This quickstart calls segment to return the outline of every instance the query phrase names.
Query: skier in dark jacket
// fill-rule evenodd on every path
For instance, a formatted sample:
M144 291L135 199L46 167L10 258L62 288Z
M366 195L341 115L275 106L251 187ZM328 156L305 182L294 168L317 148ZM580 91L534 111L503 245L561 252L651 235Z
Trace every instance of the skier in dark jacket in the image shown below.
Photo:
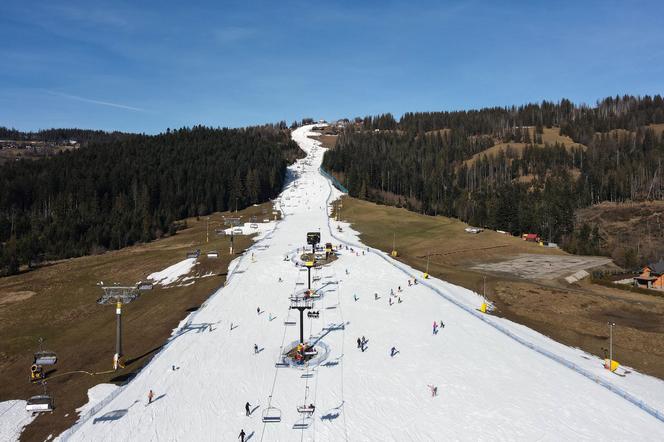
M242 429L238 437L239 438L241 442L244 442L245 440L245 433L243 429Z
M248 401L245 405L246 416L250 416L251 413L250 408L251 406L249 402Z

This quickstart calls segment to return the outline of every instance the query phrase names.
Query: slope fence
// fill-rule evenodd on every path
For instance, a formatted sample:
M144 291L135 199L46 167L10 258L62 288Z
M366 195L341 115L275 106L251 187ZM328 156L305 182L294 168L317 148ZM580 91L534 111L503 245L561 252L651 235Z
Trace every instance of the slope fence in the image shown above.
M334 186L344 193L348 194L349 193L348 189L341 184L336 178L327 172L320 165L319 169L320 173L331 181Z

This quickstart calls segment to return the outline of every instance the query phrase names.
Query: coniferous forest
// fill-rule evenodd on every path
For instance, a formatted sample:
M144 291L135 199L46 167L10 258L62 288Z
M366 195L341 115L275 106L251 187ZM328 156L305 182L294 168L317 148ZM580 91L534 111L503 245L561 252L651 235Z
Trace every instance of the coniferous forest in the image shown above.
M50 141L49 137L69 138L78 135L87 135L88 147L62 153L49 159L10 162L0 166L0 274L15 274L21 265L33 265L45 260L79 256L122 247L174 233L177 227L176 220L247 206L276 196L282 186L287 164L301 153L284 123L243 129L216 129L200 126L171 131L156 136L107 134L94 131L61 130L43 131L35 135L17 134L25 138L39 136Z
M574 209L605 201L622 202L664 198L662 159L664 155L664 136L660 124L664 122L664 99L660 95L640 97L625 96L604 99L592 107L575 105L568 100L506 108L489 108L474 111L407 113L398 122L389 114L359 119L340 134L335 148L325 154L323 166L340 179L353 196L382 203L396 205L427 214L456 217L473 225L508 231L513 234L528 232L538 233L546 240L564 243L578 253L598 253L598 240L586 227L584 241L574 241ZM572 144L543 142L544 130L571 138ZM493 153L484 151L499 143L504 147Z

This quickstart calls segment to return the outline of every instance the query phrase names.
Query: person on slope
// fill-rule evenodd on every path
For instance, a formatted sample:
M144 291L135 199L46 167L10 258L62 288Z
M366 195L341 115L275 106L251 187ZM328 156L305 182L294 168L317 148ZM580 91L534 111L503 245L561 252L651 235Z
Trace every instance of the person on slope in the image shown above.
M241 431L238 437L240 440L240 442L245 442L245 433L243 429L241 429Z
M249 402L246 402L245 407L246 416L250 416L251 414L251 406Z
M254 344L254 353L257 354L258 352L258 348L257 344Z
M433 333L434 335L437 334L438 323L435 320L433 323Z
M152 390L150 388L148 395L148 404L151 404L153 400L154 394Z

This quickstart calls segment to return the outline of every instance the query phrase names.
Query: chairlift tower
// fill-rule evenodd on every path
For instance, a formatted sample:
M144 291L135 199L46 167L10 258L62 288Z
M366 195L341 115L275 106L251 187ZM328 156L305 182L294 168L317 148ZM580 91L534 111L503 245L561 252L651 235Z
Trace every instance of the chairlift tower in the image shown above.
M313 301L311 298L301 297L292 297L291 302L290 309L295 309L299 311L300 317L300 343L303 344L304 342L304 310L308 310L313 308Z
M233 256L234 248L234 235L233 228L240 224L241 216L239 217L227 217L229 218L224 217L224 225L231 228L230 243L230 249L229 254Z
M308 287L307 285L308 290L311 290L311 270L315 263L313 260L311 261L309 261L305 262L305 266L307 267L308 275Z
M112 304L116 304L116 351L113 360L113 369L124 368L124 364L122 346L122 305L127 304L136 299L139 295L138 289L135 287L109 286L104 286L102 289L104 293L97 303L103 305Z

